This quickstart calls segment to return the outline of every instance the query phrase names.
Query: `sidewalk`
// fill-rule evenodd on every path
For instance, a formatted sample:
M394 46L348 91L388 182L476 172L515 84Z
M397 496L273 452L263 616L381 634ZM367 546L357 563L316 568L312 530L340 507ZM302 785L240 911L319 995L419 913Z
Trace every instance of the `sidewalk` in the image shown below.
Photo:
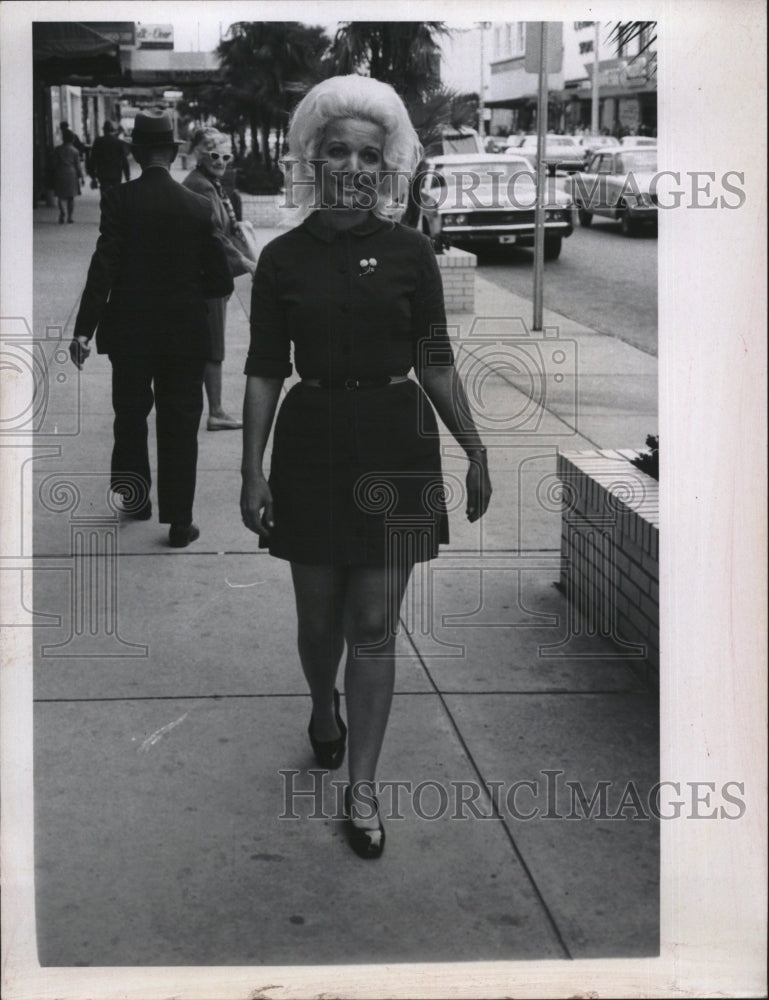
M283 965L577 958L656 955L658 934L659 835L655 821L542 819L549 802L559 817L571 812L566 780L580 782L589 796L599 781L611 781L610 813L631 781L643 797L658 775L657 699L610 643L571 632L569 609L557 589L560 515L541 490L555 471L556 448L639 447L656 428L656 360L629 346L546 312L546 325L557 328L571 374L549 384L546 404L532 420L531 370L489 370L477 384L482 415L491 428L520 413L516 434L488 439L494 496L487 518L472 527L458 510L451 515L452 543L436 562L415 572L414 599L406 601L394 706L379 771L381 779L425 782L421 817L402 799L403 820L389 820L387 850L376 865L354 858L339 819L306 819L313 801L297 800L298 819L284 819L286 769L298 788L312 788L312 757L305 733L311 705L295 650L295 617L288 565L261 552L239 517L240 433L201 433L196 513L202 537L185 551L165 547L167 529L153 521L117 523L106 504L112 421L108 359L92 353L79 380L68 362L58 365L66 380L52 381L35 461L26 467L35 484L35 700L36 878L40 962L45 965ZM57 226L57 209L35 209L35 338L59 327L68 342L97 232L98 191L77 198L74 225ZM477 277L475 329L472 316L452 316L462 351L482 353L493 340L506 338L517 316L530 323L531 304ZM249 280L239 277L229 306L224 399L232 413L241 408L248 335ZM497 781L502 787L501 813L489 818L452 819L437 791ZM539 806L540 818L522 820L505 807L505 792L516 782L529 781L513 803L524 813ZM464 479L465 462L447 439L445 473ZM546 797L547 771L559 771L557 805Z

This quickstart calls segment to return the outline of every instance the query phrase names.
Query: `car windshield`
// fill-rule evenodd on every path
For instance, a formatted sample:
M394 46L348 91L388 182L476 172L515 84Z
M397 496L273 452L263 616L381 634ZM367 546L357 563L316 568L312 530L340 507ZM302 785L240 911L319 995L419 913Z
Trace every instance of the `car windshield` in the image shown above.
M650 148L648 149L624 152L617 159L617 172L621 173L642 172L657 171L657 150Z
M445 153L473 153L478 151L478 145L474 135L450 134L444 134L442 137L442 146Z
M545 136L546 148L564 147L575 148L577 144L574 138L570 136L550 135ZM537 142L537 135L531 135L524 137L523 145L528 146L536 146Z
M451 190L467 190L479 187L506 184L509 179L520 174L532 177L531 168L527 162L520 160L505 162L501 160L490 163L481 163L469 161L464 163L443 164L439 168L440 173Z

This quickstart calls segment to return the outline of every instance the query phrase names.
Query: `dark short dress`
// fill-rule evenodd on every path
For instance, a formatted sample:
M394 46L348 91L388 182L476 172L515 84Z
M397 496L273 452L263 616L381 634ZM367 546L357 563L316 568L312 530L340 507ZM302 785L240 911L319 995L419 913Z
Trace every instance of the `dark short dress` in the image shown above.
M447 333L441 279L431 244L420 232L371 216L353 229L335 233L316 212L297 227L264 246L254 279L251 308L251 343L244 373L269 378L285 378L292 374L291 347L297 372L304 379L330 379L330 389L297 383L290 389L279 410L275 427L269 482L273 496L275 525L267 541L259 540L275 556L303 564L382 566L396 559L423 561L437 556L439 544L448 542L448 523L441 470L437 421L429 401L415 380L352 389L336 388L341 379L405 375L424 363L453 365L453 354Z

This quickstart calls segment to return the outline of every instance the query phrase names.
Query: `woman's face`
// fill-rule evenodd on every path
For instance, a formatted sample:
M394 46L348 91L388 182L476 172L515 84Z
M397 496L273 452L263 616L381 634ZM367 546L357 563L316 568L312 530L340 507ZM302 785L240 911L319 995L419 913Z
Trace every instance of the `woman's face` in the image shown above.
M379 125L363 119L337 119L328 124L317 156L322 162L322 185L323 207L355 209L370 209L374 207L379 173L383 168L384 129Z
M207 140L197 151L198 163L206 173L218 178L223 175L231 158L231 144L229 138L224 135L211 140Z

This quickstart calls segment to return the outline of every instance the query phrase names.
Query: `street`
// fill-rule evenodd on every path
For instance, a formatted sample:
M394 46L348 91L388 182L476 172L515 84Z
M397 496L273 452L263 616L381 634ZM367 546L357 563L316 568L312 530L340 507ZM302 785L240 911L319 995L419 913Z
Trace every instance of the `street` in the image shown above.
M654 230L644 231L636 237L622 236L617 223L595 217L589 229L577 225L572 235L564 240L560 259L545 264L544 281L544 306L598 331L618 338L651 355L657 356L657 236ZM478 274L503 288L528 298L533 296L533 249L500 246L479 251Z

